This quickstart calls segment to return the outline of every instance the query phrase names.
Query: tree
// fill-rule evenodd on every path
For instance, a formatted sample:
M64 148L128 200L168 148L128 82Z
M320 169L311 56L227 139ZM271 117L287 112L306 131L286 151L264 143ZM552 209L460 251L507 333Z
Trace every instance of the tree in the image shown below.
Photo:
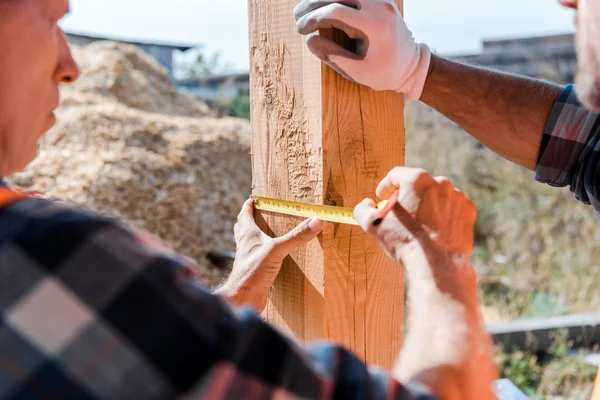
M240 118L250 119L250 97L249 88L241 89L239 95L229 101L226 105L230 109L229 115Z
M222 64L219 52L208 54L203 46L201 46L187 51L176 56L175 75L178 79L191 79L202 78L214 75L217 73L223 73L232 68L227 64Z

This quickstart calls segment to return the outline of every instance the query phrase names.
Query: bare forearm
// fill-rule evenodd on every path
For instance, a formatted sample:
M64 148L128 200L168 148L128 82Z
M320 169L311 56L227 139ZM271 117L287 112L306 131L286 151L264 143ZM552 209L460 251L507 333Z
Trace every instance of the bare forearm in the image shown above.
M213 294L227 298L235 305L240 306L250 306L256 309L259 313L263 311L267 300L268 289L258 285L254 286L236 275L232 274L227 280L218 287L213 290Z
M484 330L479 313L474 271L468 263L452 259L432 252L414 251L405 261L409 282L409 307L408 330L403 350L395 370L397 377L403 381L418 380L431 387L441 399L492 399L491 385L496 376L491 353L491 340ZM444 271L442 275L434 271Z
M403 258L408 278L408 331L402 356L399 361L399 366L405 366L402 370L403 378L408 378L405 374L414 373L427 365L431 366L443 364L458 364L467 353L462 347L465 342L465 333L473 327L467 328L466 324L476 322L471 316L476 314L476 293L463 289L466 287L462 273L468 266L458 266L451 260L444 260L443 256L417 248ZM416 358L422 361L423 367L415 363ZM437 271L443 271L444 276L440 276Z
M433 55L430 71L421 100L458 124L474 137L499 155L528 169L535 169L543 131L549 114L561 90L560 86L535 79L517 76L459 63Z

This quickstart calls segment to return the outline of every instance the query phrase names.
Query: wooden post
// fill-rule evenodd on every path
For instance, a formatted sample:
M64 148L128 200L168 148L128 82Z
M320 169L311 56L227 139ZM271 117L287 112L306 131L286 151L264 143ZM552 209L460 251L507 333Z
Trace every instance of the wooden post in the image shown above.
M303 38L296 31L292 12L299 0L249 0L251 65L250 69L254 195L348 207L353 207L365 197L374 197L375 187L390 169L404 163L404 121L403 96L392 92L375 92L351 83L324 65L308 51ZM358 227L327 223L326 229L318 240L295 252L285 260L282 271L271 292L265 316L271 322L294 333L301 340L327 339L336 341L350 348L369 364L390 368L401 346L404 311L403 268L389 260L379 246ZM256 216L265 231L278 236L287 232L302 220L292 217L264 213Z

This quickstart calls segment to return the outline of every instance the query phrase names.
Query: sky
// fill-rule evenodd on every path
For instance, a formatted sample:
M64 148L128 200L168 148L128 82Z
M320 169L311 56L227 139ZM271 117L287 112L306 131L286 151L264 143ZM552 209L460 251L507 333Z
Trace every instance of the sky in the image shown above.
M65 30L80 33L96 34L125 39L152 40L203 45L209 54L219 52L223 62L229 64L233 70L248 70L248 39L247 0L71 0L71 14L63 20L62 25ZM487 39L541 35L573 32L573 12L560 7L556 0L404 0L406 21L418 41L427 43L439 54L465 54L476 53L481 50L481 40Z

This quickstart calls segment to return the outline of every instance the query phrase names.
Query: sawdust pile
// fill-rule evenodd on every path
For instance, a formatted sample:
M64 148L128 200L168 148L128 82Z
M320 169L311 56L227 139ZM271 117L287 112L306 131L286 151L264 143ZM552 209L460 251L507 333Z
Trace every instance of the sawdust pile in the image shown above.
M185 94L177 91L170 82L167 71L158 64L156 60L135 46L107 41L100 41L84 47L73 47L73 54L82 72L80 79L72 85L65 86L61 91L63 105L118 103L139 110L173 116L179 116L198 117L215 115L206 104L189 94Z
M65 90L64 102L57 113L58 124L42 139L38 158L23 172L14 177L13 184L87 207L100 212L123 218L157 235L175 250L196 260L206 284L215 285L224 273L210 264L206 257L208 250L234 250L233 227L238 212L251 190L250 143L250 129L247 121L231 118L219 119L210 117L194 118L188 116L211 114L200 101L177 93L158 64L135 47L105 42L75 51L82 70L81 82Z

